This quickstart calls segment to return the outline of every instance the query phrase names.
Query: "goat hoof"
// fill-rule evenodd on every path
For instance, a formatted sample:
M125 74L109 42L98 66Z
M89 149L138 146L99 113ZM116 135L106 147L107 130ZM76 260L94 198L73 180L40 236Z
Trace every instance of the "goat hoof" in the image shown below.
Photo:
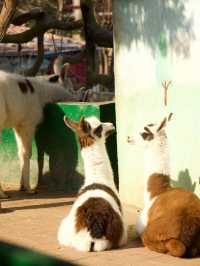
M2 199L6 199L10 197L2 191L0 193L0 198Z
M27 189L23 186L21 186L20 188L20 192L21 191L27 192L26 193L31 195L36 194L38 193L36 189Z
M38 193L37 190L26 190L26 191L29 195L33 195Z

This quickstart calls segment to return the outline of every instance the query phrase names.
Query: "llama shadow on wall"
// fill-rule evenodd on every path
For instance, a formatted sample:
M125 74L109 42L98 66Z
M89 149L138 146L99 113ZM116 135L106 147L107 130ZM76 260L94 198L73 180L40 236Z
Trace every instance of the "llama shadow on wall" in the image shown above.
M39 186L46 185L48 189L55 190L62 190L66 192L71 193L77 192L81 185L83 181L83 177L76 171L76 167L78 162L78 149L75 135L71 130L64 125L63 118L65 114L59 106L55 104L48 104L44 109L44 119L42 123L38 126L35 137L38 154L38 182ZM43 174L44 162L44 157L45 153L49 158L49 172Z
M183 188L190 191L194 192L196 187L196 182L193 182L190 174L188 169L187 169L180 171L178 176L178 180L171 180L171 183L173 187L178 187Z

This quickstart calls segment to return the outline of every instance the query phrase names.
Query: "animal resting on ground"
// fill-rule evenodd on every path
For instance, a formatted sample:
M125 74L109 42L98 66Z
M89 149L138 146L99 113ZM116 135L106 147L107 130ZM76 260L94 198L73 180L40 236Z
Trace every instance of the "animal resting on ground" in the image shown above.
M165 128L170 119L172 114L170 114L168 118L166 118L159 124L149 124L143 127L142 131L134 137L128 137L128 142L132 144L144 144L145 152L145 175L146 181L145 185L144 198L145 205L138 219L136 226L136 230L141 237L144 245L150 249L162 253L168 253L173 256L180 257L194 257L200 255L200 199L192 192L179 188L173 188L170 186L169 165L169 157L167 137Z
M116 248L125 244L127 240L127 234L126 227L123 221L123 216L122 207L120 202L118 193L115 187L113 173L105 145L106 139L114 130L114 127L112 123L102 123L94 116L86 118L82 117L81 122L75 122L66 117L64 120L66 125L75 131L78 137L81 148L81 152L84 163L85 177L84 185L82 186L77 199L67 217L62 220L58 233L58 240L61 245L73 247L81 251L100 251L113 248Z

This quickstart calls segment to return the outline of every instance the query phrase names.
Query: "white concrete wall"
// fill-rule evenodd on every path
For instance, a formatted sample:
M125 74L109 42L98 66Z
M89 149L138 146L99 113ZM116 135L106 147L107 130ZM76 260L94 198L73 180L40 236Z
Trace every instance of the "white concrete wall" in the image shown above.
M200 1L196 0L164 0L114 0L114 7L115 64L116 90L117 125L118 135L118 152L120 183L120 193L124 202L141 206L143 202L143 188L144 184L143 163L143 151L139 149L129 146L126 142L127 135L132 134L138 127L146 122L154 122L162 117L164 113L173 112L174 116L168 131L170 145L171 165L171 174L175 184L193 190L200 195L199 179L200 175L200 56ZM171 80L173 85L169 88L167 109L164 105L164 95L161 83L165 80Z

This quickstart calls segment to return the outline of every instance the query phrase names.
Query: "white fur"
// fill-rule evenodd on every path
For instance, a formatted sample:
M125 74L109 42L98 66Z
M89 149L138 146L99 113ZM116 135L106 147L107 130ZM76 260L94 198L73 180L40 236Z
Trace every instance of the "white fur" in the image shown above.
M136 231L138 235L141 235L146 227L148 223L148 213L151 207L155 201L156 199L156 197L154 197L154 198L148 201L141 212L137 218L136 225Z
M84 169L86 178L84 186L90 185L91 184L95 182L107 185L109 186L116 192L115 184L114 184L112 168L111 168L106 149L105 145L102 139L99 142L92 145L82 150L82 155L84 162Z
M150 198L149 192L147 191L147 187L148 179L152 174L157 173L163 174L165 175L169 175L169 152L167 140L166 135L161 133L161 134L156 135L155 139L148 143L148 144L145 149L145 154L144 158L145 162L145 168L144 173L146 178L145 185L144 199L145 205L149 202Z
M91 184L95 182L98 183L104 184L110 187L117 193L117 191L114 182L113 172L107 152L105 144L105 139L104 137L94 141L96 142L92 145L83 149L82 149L81 153L83 158L84 164L85 178L86 176L84 186L90 185ZM98 127L100 124L99 120L95 117L91 116L93 117L86 118L86 121L90 123L93 127L94 128ZM105 124L105 127L111 128L113 127L111 123L103 123L103 128Z
M112 196L106 192L99 189L90 190L80 195L72 207L71 211L67 217L63 219L59 228L58 235L58 240L60 244L66 246L70 246L82 251L90 251L91 242L94 242L94 251L100 251L112 248L111 247L111 243L104 238L100 239L96 239L92 238L89 232L85 229L77 233L75 229L76 218L76 214L77 208L86 202L89 198L94 197L99 197L105 199L119 215L121 217L123 225L123 234L120 241L119 245L121 246L125 244L127 240L127 229L123 220L122 215L116 202ZM112 169L110 163L106 150L105 143L105 138L100 138L102 139L96 140L94 144L88 147L82 149L82 156L84 161L85 173L85 182L82 188L89 185L93 183L100 183L105 185L109 187L118 195L118 193L115 187ZM91 118L86 120L91 124L92 124L94 128L98 126L99 122L94 118ZM112 125L107 123L106 127L107 126Z
M30 186L29 175L29 161L31 154L32 139L37 125L41 122L43 114L43 108L45 104L50 102L65 101L72 101L77 100L75 96L70 95L62 86L49 83L50 82L43 81L39 78L28 78L33 86L34 90L34 94L29 91L23 94L19 87L18 82L22 82L26 79L23 76L15 74L7 73L3 71L0 71L0 133L3 128L14 128L18 147L18 152L20 161L21 171L21 184L27 191L31 190Z
M163 128L161 131L153 135L156 137L151 141L148 141L145 146L144 156L145 164L145 171L144 169L145 177L144 198L144 208L141 212L137 220L136 225L136 231L140 236L143 232L148 223L148 213L149 211L156 199L156 197L155 197L151 199L150 197L150 193L147 188L148 180L148 179L152 174L157 173L163 174L165 175L169 175L169 153L167 139L167 138Z

